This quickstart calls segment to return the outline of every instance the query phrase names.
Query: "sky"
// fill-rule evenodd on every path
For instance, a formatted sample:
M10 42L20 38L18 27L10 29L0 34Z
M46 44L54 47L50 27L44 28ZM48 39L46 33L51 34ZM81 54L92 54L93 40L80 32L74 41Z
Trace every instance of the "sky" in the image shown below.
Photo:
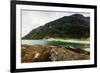
M35 28L36 28L45 24L51 21L53 21L60 18L64 16L69 16L73 14L81 14L85 16L86 17L90 16L89 15L89 13L82 13L68 12L61 12L47 11L38 11L26 10L22 10L21 12L21 16L22 20L21 18L22 25L21 23L22 27L22 37L28 34L29 32Z

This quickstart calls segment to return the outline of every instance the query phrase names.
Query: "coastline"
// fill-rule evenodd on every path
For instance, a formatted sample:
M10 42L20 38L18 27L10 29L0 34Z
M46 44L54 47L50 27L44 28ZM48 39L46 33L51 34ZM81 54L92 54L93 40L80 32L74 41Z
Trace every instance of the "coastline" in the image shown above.
M85 40L73 39L60 39L51 38L47 39L42 39L45 40L52 41L56 41L69 42L80 43L85 44L89 44L91 42L89 40Z
M49 39L41 39L40 41L42 40L44 40L44 41L51 41L52 42L52 41L56 41L56 42L58 41L59 42L79 43L79 44L85 44L85 48L83 48L86 51L90 52L90 41L89 40L82 40L82 39L80 40L79 39L55 39L55 38L49 38ZM28 44L29 46L30 44L27 43L22 43L22 44ZM43 44L44 42L41 42ZM72 45L71 47L73 47ZM31 40L32 41L32 40ZM32 45L32 44L31 44Z

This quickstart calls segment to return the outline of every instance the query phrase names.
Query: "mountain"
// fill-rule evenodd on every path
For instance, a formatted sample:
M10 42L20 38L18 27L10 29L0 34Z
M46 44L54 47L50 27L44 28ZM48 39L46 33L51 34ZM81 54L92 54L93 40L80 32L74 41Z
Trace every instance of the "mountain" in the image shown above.
M64 39L67 38L80 39L84 38L85 39L89 37L90 35L90 17L84 17L83 15L79 14L72 14L74 15L66 16L65 16L56 20L50 22L45 24L45 25L37 27L39 28L34 29L21 39L43 39L46 38L44 39L53 38L60 38Z

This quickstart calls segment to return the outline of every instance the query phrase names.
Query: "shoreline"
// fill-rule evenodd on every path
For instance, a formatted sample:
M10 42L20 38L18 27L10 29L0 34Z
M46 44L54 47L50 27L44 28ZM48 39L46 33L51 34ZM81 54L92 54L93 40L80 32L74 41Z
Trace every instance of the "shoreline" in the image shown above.
M56 41L69 42L80 43L85 44L89 44L91 42L88 40L84 40L72 39L64 39L66 40L62 39L58 39L50 38L48 39L44 39L42 40L52 41Z

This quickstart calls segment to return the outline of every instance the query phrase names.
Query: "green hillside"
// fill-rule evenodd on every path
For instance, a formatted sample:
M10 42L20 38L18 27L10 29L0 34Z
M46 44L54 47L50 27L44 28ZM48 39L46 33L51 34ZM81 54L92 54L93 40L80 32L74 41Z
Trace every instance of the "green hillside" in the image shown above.
M21 39L40 39L47 38L45 39L52 38L60 38L65 39L69 38L78 39L83 39L81 38L85 39L89 37L90 35L90 18L88 17L84 17L83 15L79 14L75 14L70 16L65 16L56 20L50 22L45 24L44 26L41 26L35 29L34 29Z

